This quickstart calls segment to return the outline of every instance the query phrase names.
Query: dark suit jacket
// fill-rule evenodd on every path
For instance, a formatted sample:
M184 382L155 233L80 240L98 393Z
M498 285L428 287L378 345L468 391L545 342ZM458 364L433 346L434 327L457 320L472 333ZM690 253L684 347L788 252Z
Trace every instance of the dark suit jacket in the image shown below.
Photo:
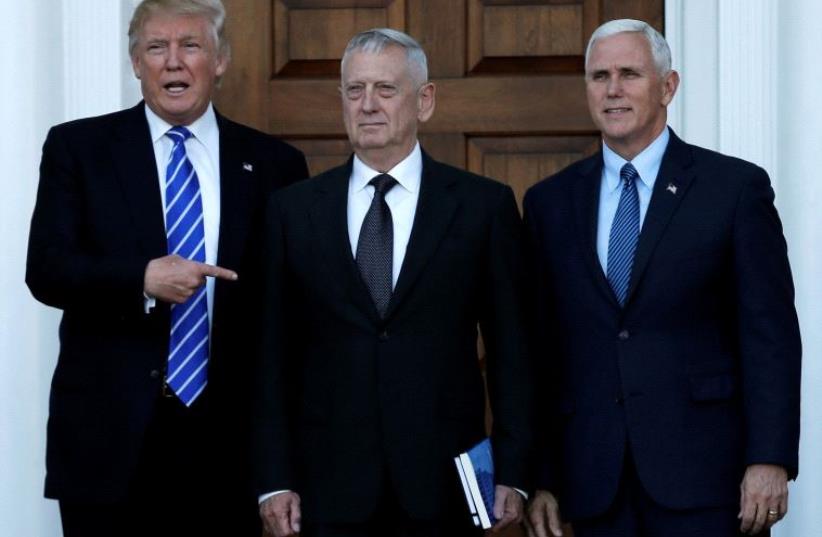
M755 165L687 144L671 133L639 240L626 305L620 309L596 256L597 213L602 167L602 154L581 161L533 187L525 197L525 212L532 260L538 357L548 397L542 406L556 422L546 425L540 487L557 491L564 514L572 520L602 513L614 497L627 449L632 453L643 488L660 504L677 509L739 504L739 484L746 464L779 463L794 477L798 469L800 343L791 275L781 228L767 174Z
M161 302L148 316L144 312L143 281L147 261L167 254L162 202L152 144L142 102L133 109L56 126L50 131L43 148L38 195L31 226L26 281L35 297L43 303L64 310L60 328L60 353L52 384L48 430L46 496L75 501L113 501L122 498L135 468L144 432L154 412L168 354L169 306ZM238 271L239 282L217 281L215 288L208 395L215 422L215 441L234 454L249 413L247 405L252 334L247 331L245 313L255 306L248 298L257 291L263 201L270 190L308 175L304 159L297 150L267 135L218 116L220 147L221 217L219 239L218 264Z
M499 483L527 488L528 474L530 384L521 315L521 225L511 188L437 162L424 155L420 195L408 248L386 318L381 321L353 260L347 229L347 194L352 162L275 194L267 216L265 321L258 428L260 492L291 488L301 494L305 517L323 521L362 521L375 510L382 485L389 481L400 502L411 516L425 520L442 516L445 509L468 509L450 501L458 478L452 458L485 436L483 379L477 357L477 324L481 327L487 355L487 380L494 417L493 442Z

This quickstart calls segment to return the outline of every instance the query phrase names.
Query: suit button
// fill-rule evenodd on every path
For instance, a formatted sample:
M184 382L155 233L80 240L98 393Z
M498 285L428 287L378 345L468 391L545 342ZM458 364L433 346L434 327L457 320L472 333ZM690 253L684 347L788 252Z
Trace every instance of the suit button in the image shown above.
M620 405L622 405L624 401L624 400L621 396L617 396L614 400L615 404Z
M150 371L150 376L152 379L156 379L160 378L161 374L159 370L155 369L154 369Z
M386 341L389 339L389 335L387 331L383 331L379 334L378 339L381 341Z
M630 338L630 334L628 330L623 330L618 333L618 339L622 341L626 341Z

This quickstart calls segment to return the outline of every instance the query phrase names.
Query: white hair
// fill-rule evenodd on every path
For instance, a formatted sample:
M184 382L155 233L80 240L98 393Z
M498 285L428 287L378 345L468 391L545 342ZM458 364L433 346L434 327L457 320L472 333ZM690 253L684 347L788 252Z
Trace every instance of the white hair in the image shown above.
M659 75L664 77L672 68L671 52L668 44L664 37L655 29L645 22L632 19L620 19L607 22L598 27L593 33L588 43L585 56L586 71L593 46L596 41L616 34L629 32L641 34L647 39L655 66Z
M341 62L341 74L349 56L356 51L379 54L388 46L399 46L405 50L409 71L413 80L420 86L428 81L427 59L424 51L417 41L410 36L400 31L388 28L374 28L357 34L350 40L344 52Z

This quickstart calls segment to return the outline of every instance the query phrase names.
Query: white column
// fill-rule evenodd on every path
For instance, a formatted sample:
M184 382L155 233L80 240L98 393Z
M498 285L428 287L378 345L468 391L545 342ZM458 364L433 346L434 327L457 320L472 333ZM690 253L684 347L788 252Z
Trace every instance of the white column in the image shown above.
M121 104L123 80L121 73L124 57L125 30L121 26L121 3L108 0L63 0L63 56L65 89L64 100L66 119L73 119L99 115L119 109Z
M822 110L819 106L822 74L818 69L818 51L822 49L822 5L816 0L704 0L696 1L666 0L666 29L671 39L675 65L683 75L683 85L672 116L686 140L761 164L771 175L788 245L796 290L796 302L803 338L802 429L800 445L800 474L798 480L790 484L790 515L773 530L774 537L822 537L822 456L822 330L822 181L818 157L822 148ZM695 97L693 83L698 86L699 98ZM699 142L700 137L715 143Z
M126 37L129 23L135 8L139 4L140 0L120 0L120 20L122 35L122 44L120 56L122 61L122 65L120 71L121 85L120 108L128 108L133 106L142 99L142 97L139 80L135 78L131 65L128 52L128 43Z
M0 116L4 121L0 134L0 230L0 250L4 255L0 270L0 452L0 535L59 537L61 532L56 502L43 499L45 468L45 436L50 382L59 347L57 332L60 313L34 301L24 283L25 263L29 222L35 199L42 144L49 127L67 120L121 109L124 99L135 85L125 75L128 64L125 33L134 0L29 0L22 2L5 2L0 24L3 45L0 50Z
M775 0L702 0L696 1L666 0L666 37L671 45L674 65L682 76L681 88L670 109L670 123L689 142L748 160L764 167L773 177L776 166L776 78L774 74L777 69L777 4Z
M717 120L719 113L719 59L716 53L719 42L718 27L716 23L719 0L702 0L698 2L681 0L667 0L665 7L665 33L672 52L673 68L681 73L681 85L669 109L669 124L684 139L692 143L715 150L719 149L719 132L717 128Z
M774 173L776 169L776 98L777 70L777 23L778 17L776 0L722 0L718 3L719 41L718 51L719 59L719 151L751 161L765 168L771 174L774 184L779 180Z
M0 133L0 180L3 194L0 198L0 248L3 260L0 267L0 427L0 535L55 537L60 535L56 503L43 499L46 419L49 381L57 356L57 312L38 305L31 297L24 283L24 277L28 226L37 185L40 150L47 128L62 117L63 99L61 10L59 4L49 0L29 0L6 4L0 24L3 43L0 50L0 113L3 123Z
M778 178L777 201L784 224L797 292L797 305L803 338L802 428L800 446L800 476L790 489L790 514L774 533L775 537L822 537L822 173L819 168L822 151L822 109L819 105L822 88L822 73L819 69L819 52L822 48L822 4L816 0L792 0L780 3L778 25L779 64L772 76L778 83L778 109L776 125L778 160Z

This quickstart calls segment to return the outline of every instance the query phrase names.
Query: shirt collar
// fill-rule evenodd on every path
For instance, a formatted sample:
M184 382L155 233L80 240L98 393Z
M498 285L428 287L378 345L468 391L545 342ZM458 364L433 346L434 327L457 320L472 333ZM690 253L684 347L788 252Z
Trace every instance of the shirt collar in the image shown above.
M210 141L218 136L218 127L215 113L212 105L210 102L205 112L199 118L189 125L184 126L192 133L194 138L208 146ZM174 125L170 124L153 112L149 106L144 106L147 121L149 126L152 142L155 143L162 138Z
M662 160L670 138L669 130L667 126L658 137L631 161L638 173L641 181L652 191L661 165ZM620 183L620 170L628 161L621 157L603 142L603 158L606 184L609 192L619 187Z
M390 175L406 190L411 193L417 192L420 186L422 170L422 157L419 143L417 142L410 154L391 169L385 173ZM356 193L368 186L369 181L382 173L373 169L367 165L355 154L353 160L351 179L352 192Z

